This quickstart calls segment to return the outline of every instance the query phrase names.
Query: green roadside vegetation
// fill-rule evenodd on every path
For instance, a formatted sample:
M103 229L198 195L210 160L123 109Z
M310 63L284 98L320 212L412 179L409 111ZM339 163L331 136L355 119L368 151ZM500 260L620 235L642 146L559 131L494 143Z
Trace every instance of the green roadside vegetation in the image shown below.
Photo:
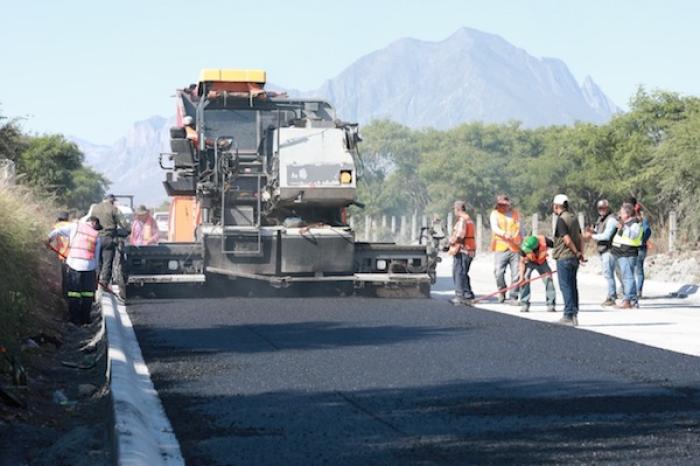
M454 199L466 199L470 212L486 214L492 208L495 195L500 192L509 193L523 213L549 215L553 196L558 193L567 193L575 210L586 213L588 219L596 219L595 204L599 198L608 198L612 205L619 205L624 198L633 195L642 202L652 222L659 226L663 225L671 211L677 211L683 240L694 243L700 240L700 136L700 99L662 91L648 92L640 88L630 102L630 109L602 125L580 123L573 126L557 126L528 129L515 122L503 124L468 123L449 130L412 129L390 121L376 121L363 127L362 152L364 175L359 187L359 199L367 205L364 210L354 209L354 215L406 215L413 211L446 214Z
M18 120L7 119L0 115L0 160L7 159L13 162L16 170L15 184L0 184L0 347L11 350L50 314L56 315L60 305L60 276L57 261L48 254L44 243L59 210L86 211L90 204L102 198L108 183L104 177L84 165L84 157L76 145L68 141L62 135L30 135L23 132Z

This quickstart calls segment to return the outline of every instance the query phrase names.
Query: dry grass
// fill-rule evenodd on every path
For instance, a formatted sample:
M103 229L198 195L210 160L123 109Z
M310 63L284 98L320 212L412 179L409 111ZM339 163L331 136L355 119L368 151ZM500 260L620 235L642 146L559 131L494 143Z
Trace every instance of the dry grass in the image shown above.
M22 338L42 325L47 318L47 311L55 312L60 295L58 266L43 245L53 223L55 211L52 201L40 202L30 191L20 186L0 186L0 345L10 349L15 348Z

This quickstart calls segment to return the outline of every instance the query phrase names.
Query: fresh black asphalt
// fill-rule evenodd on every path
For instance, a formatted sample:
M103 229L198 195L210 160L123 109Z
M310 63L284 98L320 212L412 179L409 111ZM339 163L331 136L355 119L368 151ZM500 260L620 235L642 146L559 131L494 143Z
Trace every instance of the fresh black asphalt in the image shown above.
M231 298L157 299L130 302L128 308L150 372L189 465L320 465L545 464L700 464L700 359L640 345L597 334L426 299L400 300L347 297L275 298Z

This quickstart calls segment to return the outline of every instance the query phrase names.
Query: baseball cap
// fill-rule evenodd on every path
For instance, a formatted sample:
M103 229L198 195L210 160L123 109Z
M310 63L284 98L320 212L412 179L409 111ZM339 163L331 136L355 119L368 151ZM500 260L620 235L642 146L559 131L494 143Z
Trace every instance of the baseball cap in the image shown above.
M564 205L564 204L569 202L569 201L568 197L564 194L559 194L555 196L553 200L553 204L558 205Z

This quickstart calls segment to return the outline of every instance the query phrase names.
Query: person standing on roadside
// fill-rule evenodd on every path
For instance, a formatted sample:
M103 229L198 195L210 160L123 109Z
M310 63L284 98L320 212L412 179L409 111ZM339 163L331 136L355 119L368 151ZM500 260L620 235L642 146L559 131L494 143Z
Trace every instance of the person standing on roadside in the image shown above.
M613 238L611 251L616 263L619 265L622 276L623 288L624 295L622 303L616 307L623 309L630 309L638 306L637 286L635 280L635 270L637 262L639 249L642 243L643 231L641 224L638 220L633 204L625 202L620 209L619 219L616 233Z
M615 278L615 261L610 251L612 243L612 239L617 230L617 219L611 212L608 200L602 198L597 204L597 208L599 215L594 227L584 232L584 239L593 239L596 243L597 251L600 257L602 273L607 282L608 287L607 296L601 306L614 306L617 292Z
M505 271L509 266L511 277L511 285L517 285L520 258L519 254L522 235L519 211L512 209L509 197L505 194L499 194L496 198L496 205L490 216L490 225L492 233L491 245L490 249L494 252L494 273L498 290L506 288ZM518 305L519 287L511 289L509 303L513 305ZM505 293L500 293L498 299L499 304L505 302L506 298Z
M135 218L132 224L130 237L129 238L129 244L137 246L156 245L159 241L159 233L157 223L151 215L149 210L143 205L140 205L135 212Z
M474 298L474 294L471 288L469 275L469 270L476 253L475 229L474 224L470 217L466 212L466 203L463 201L454 201L454 212L456 220L450 239L449 245L448 254L453 257L453 278L455 289L455 296L451 301L454 305L469 304Z
M97 218L102 228L99 234L101 241L101 251L99 275L98 279L101 286L108 287L112 280L113 263L117 244L117 230L120 228L128 230L128 227L124 218L118 208L114 205L115 201L115 196L111 194L107 194L101 203L94 205L91 210L91 215Z
M582 237L580 225L575 215L569 209L569 198L563 194L557 194L553 200L553 213L557 216L554 237L553 257L556 261L560 291L564 299L564 314L559 323L565 325L578 326L579 297L577 283L577 274L580 263L585 261L582 251Z
M630 197L624 201L634 206L635 211L635 215L642 228L642 243L638 250L637 260L635 266L635 279L638 299L642 299L642 294L645 276L644 267L644 263L647 256L649 240L652 234L652 231L648 219L644 213L641 203L639 203L635 197Z
M96 272L98 260L100 253L101 241L98 232L101 228L99 221L96 217L91 216L86 223L71 223L52 230L47 241L47 246L51 247L51 242L60 236L68 238L68 249L66 257L67 272L66 277L66 298L69 310L71 322L77 325L86 325L90 323L90 315L96 287Z
M54 238L55 244L55 251L59 258L61 269L62 291L63 295L66 295L67 271L67 266L65 262L68 254L69 244L69 238L59 235ZM53 226L52 230L59 229L70 225L68 212L62 211L57 216L56 222Z

